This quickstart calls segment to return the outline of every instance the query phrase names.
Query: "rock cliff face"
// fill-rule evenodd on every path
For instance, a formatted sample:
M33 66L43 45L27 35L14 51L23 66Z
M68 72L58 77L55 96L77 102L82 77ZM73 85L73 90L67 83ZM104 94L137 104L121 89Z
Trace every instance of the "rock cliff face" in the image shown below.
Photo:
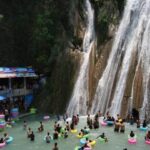
M72 36L72 40L68 39L69 46L65 49L67 49L67 58L73 63L70 63L69 66L72 64L74 67L70 67L70 71L73 74L69 74L70 78L67 78L68 80L63 79L67 75L67 71L64 71L65 67L61 69L57 70L58 65L61 68L60 62L60 58L62 61L61 55L56 64L57 64L52 74L48 83L52 83L57 74L58 76L57 80L58 84L54 83L54 87L51 89L56 88L56 89L48 94L44 94L47 95L47 99L43 105L43 110L51 111L54 112L53 106L55 106L55 112L64 112L72 93L73 87L77 78L78 73L80 64L82 63L82 43L84 35L85 29L85 21L84 0L80 1L76 0L78 1L72 1L70 9L69 18L69 22L72 27L73 34ZM90 57L89 82L89 95L90 99L88 108L90 109L95 92L98 81L101 76L104 69L107 63L107 61L111 48L113 40L114 35L121 17L121 10L120 10L118 2L109 0L107 1L93 1L95 0L91 1L91 2L95 10L95 21L96 35L97 39L96 41ZM64 80L64 81L63 85L58 79L59 77ZM47 102L51 105L47 105L47 109L45 109L46 105ZM71 84L67 84L65 83L70 83L71 80ZM63 61L63 64L65 64L65 61ZM66 85L64 88L64 84ZM63 72L59 71L62 70Z
M72 29L71 38L66 38L68 41L68 45L63 55L60 55L57 60L56 64L53 68L51 76L48 79L48 88L42 92L40 94L39 98L44 96L45 98L40 106L40 110L47 111L56 113L59 112L64 112L72 93L73 87L77 78L79 68L82 62L82 43L85 31L85 26L86 18L85 11L84 0L75 0L77 1L72 0L70 4L69 11L69 23ZM89 95L90 99L88 108L90 109L98 81L107 63L107 61L111 48L113 40L114 35L118 25L123 9L124 4L123 3L120 5L119 1L115 0L116 1L109 0L105 1L99 0L91 0L91 2L95 12L95 21L96 35L97 39L96 41L90 57L89 81Z

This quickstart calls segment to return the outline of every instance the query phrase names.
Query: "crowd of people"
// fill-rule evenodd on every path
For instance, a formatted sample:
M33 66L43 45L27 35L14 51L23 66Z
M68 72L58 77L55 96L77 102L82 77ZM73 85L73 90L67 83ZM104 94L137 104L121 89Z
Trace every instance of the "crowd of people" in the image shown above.
M48 131L47 132L44 138L45 142L47 143L51 143L52 140L56 141L60 138L66 139L69 138L69 132L75 131L80 121L80 118L78 114L77 115L73 115L71 121L68 121L67 118L68 116L63 117L64 123L63 127L59 122L60 118L60 117L57 116L58 121L55 121L52 132ZM77 150L83 150L86 148L91 148L91 143L96 140L98 139L102 139L105 142L109 142L108 138L105 134L104 132L100 134L94 139L90 139L88 135L92 129L96 129L100 128L100 117L102 116L100 112L100 110L94 117L89 114L87 116L86 125L82 128L79 131L77 136L80 137L85 137L85 143ZM116 119L109 114L109 111L104 118L103 116L103 121L106 122L111 122L113 123L109 125L112 126L114 126L114 132L126 133L125 132L125 124L126 120L121 118L122 117L118 114ZM25 120L23 123L23 128L27 133L27 138L31 140L30 141L34 142L36 137L35 136L35 131L34 131L28 126L28 122ZM132 125L135 123L137 124L137 128L141 127L147 127L147 122L145 119L141 124L140 120L134 121L132 120L134 120L131 116L131 120L129 120L130 125ZM37 127L37 131L36 132L40 133L45 131L44 129L44 125L42 121L39 122L39 127ZM0 143L2 143L9 138L9 135L6 133L4 133L4 136L0 138ZM136 133L133 131L132 130L129 134L129 138L133 138L136 137ZM150 131L147 131L146 135L145 136L145 140L146 140L150 141ZM54 145L53 150L59 150L57 142L55 142ZM5 114L7 114L6 111ZM124 150L126 149L127 150L126 147Z
M69 134L68 134L71 130L75 130L77 125L78 125L80 118L79 120L79 115L73 115L71 121L72 122L66 121L67 118L64 119L64 116L63 118L65 122L65 127L63 127L58 123L60 122L55 121L54 126L54 130L52 134L49 133L51 132L47 132L45 139L46 143L50 143L52 139L53 140L58 140L60 136L65 139L68 138ZM100 126L99 117L101 117L101 113L99 112L93 117L91 117L89 113L87 116L87 127L86 125L83 129L82 128L78 134L79 137L83 137L86 135L88 135L91 129L98 129ZM119 114L117 115L117 119L113 118L115 117L110 116L109 111L104 118L103 121L110 121L114 122L114 132L118 132L123 133L125 132L125 123L124 125L125 120L121 118ZM80 150L84 150L84 148L91 148L91 147L90 143L94 140L91 139L90 140L88 136L85 139L85 144L78 149ZM35 137L33 131L31 131L31 127L27 129L27 137L30 138L31 142L32 140L33 142ZM106 137L105 133L103 133L99 135L94 139L96 140L100 138L104 140L106 142L108 142L108 138ZM44 130L44 126L42 122L40 122L40 125L38 129L36 130L39 132L43 132ZM150 131L148 131L145 136L145 140L150 140ZM129 135L130 138L132 138L136 136L136 135L132 130ZM143 128L147 126L147 123L145 119L142 124ZM54 145L54 146L53 150L58 150L57 141ZM25 120L24 122L24 129L26 129L27 128L27 124ZM57 116L57 119L60 120L60 117ZM136 122L138 127L139 122L140 121ZM123 150L127 150L126 148ZM131 125L133 125L132 122ZM141 123L140 124L141 126Z
M11 109L12 110L14 108L18 108L19 112L25 112L25 102L24 98L25 100L24 96L17 96L19 97L14 97L10 99L10 98L7 99L3 101L0 101L0 114L5 114L5 120L6 122L12 119Z

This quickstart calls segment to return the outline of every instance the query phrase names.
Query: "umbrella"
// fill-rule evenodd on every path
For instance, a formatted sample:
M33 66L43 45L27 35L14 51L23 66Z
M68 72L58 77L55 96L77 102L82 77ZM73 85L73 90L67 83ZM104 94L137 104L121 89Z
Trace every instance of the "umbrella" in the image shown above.
M6 99L6 97L4 96L0 96L0 101L2 101Z

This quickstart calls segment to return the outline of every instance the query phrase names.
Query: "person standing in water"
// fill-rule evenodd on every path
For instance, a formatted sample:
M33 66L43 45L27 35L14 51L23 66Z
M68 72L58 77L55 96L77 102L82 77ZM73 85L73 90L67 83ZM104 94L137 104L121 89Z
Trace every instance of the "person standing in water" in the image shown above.
M35 136L33 132L33 130L30 136L30 140L33 141L35 140Z
M40 123L40 127L38 128L38 132L40 132L44 131L44 126L42 122L42 120Z
M114 132L119 132L120 124L118 120L116 120L114 130Z
M120 132L123 133L125 132L125 126L122 120L120 123Z
M46 143L50 143L51 137L49 132L47 132L47 134L45 138L46 139Z
M144 120L142 125L144 129L145 128L147 127L147 123L146 120Z
M23 124L23 129L26 130L27 128L27 122L25 120Z
M31 128L28 128L27 133L27 137L30 138L31 132L32 134Z
M87 119L87 123L88 127L90 124L90 118L91 120L90 115L91 114L88 114Z

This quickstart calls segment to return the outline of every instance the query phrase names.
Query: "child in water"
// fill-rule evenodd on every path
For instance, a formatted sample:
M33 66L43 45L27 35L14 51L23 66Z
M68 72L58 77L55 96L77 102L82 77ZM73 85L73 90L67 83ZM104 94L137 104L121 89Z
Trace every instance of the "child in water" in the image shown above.
M27 128L27 122L25 120L23 124L23 129L26 130Z

